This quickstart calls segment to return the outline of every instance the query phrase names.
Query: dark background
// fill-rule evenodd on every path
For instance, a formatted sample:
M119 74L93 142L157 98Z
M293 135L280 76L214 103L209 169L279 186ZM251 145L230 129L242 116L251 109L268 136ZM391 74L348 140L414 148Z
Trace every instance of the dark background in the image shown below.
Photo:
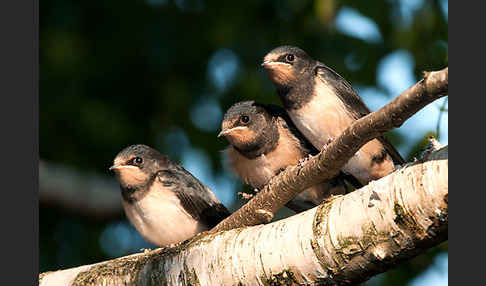
M245 189L225 167L221 152L228 143L216 137L224 111L236 101L253 99L262 102L280 104L274 89L260 66L263 56L274 47L285 44L296 45L337 71L355 87L372 110L376 110L420 78L422 71L438 70L448 65L448 1L289 1L214 1L192 0L102 1L90 3L62 0L44 0L40 6L40 132L39 136L41 164L48 164L50 172L40 171L40 199L39 218L40 272L89 264L139 251L143 247L150 247L128 223L121 210L117 185L107 170L118 151L131 144L143 143L158 149L183 165L212 189L225 205L234 210L242 203L234 193ZM448 142L447 121L447 98L430 105L388 136L409 161L423 148L424 136L435 134L443 144ZM376 285L444 285L447 281L447 242L367 283ZM117 195L112 209L96 204L103 200L103 195L93 196L90 189ZM281 217L291 213L285 210L280 213Z

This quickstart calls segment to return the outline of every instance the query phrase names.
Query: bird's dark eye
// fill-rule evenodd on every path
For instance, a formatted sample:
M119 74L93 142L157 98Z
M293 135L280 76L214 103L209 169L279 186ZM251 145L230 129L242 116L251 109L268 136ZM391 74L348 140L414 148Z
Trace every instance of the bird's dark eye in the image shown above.
M286 56L286 60L289 62L293 62L295 58L293 54L287 54Z
M170 187L174 185L174 182L170 181L162 181L162 185L165 187Z
M249 122L250 118L248 116L244 115L240 117L240 121L244 124L247 124Z
M133 160L134 163L137 164L141 164L143 161L144 160L140 157L135 157Z

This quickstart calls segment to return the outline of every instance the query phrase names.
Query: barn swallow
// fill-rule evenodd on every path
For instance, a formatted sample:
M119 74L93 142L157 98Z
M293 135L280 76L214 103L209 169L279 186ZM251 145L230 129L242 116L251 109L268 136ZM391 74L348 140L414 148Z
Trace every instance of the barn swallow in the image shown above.
M131 145L121 151L114 160L114 165L109 169L115 172L121 188L122 202L126 215L130 221L145 239L158 246L174 245L192 237L198 233L212 228L229 215L230 213L211 191L196 178L182 167L154 149L145 145Z
M281 46L269 52L265 57L262 65L265 69L270 79L276 87L279 96L292 121L301 132L314 146L320 150L331 140L336 138L356 120L370 113L370 111L358 94L344 78L321 62L314 60L300 48L289 46ZM382 136L365 143L359 150L347 163L342 170L346 173L352 175L365 184L372 180L378 179L392 172L395 168L395 164L403 164L404 160L391 143Z
M318 152L299 132L292 123L285 110L275 105L257 103L253 101L243 101L235 104L227 110L222 122L222 130L217 137L224 136L231 145L224 152L231 168L243 182L257 189L263 188L270 180L282 170L291 165L296 165L303 159ZM292 200L286 206L296 212L300 212L316 206L331 195L343 194L347 192L347 187L342 177L338 176L336 178L322 182L305 190Z

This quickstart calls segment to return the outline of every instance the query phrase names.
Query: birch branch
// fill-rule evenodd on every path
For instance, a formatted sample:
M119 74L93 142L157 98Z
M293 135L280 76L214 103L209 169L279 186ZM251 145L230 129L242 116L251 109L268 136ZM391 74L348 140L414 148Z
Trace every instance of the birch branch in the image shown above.
M347 285L360 283L446 240L448 228L448 146L427 155L424 160L409 164L389 175L347 195L334 197L328 202L310 210L270 224L234 229L217 233L203 233L175 248L158 249L145 253L132 255L96 264L41 274L39 280L41 286L52 285L296 285Z
M356 121L317 155L302 164L289 167L276 176L254 197L246 204L216 226L212 231L218 231L270 222L277 211L299 193L311 186L319 183L336 175L349 159L366 143L392 129L399 127L410 117L428 104L448 94L448 67L436 72L424 72L424 78L415 84L382 108Z

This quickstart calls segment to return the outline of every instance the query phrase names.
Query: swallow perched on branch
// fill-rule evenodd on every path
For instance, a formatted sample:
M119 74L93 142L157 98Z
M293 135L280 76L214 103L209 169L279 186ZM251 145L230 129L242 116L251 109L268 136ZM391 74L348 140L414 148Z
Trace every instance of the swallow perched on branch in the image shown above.
M222 123L222 130L217 137L224 136L231 145L225 151L230 166L240 179L254 188L261 189L276 175L288 166L297 164L310 155L319 153L299 132L292 123L284 109L275 105L261 104L251 101L243 101L235 104L226 111ZM285 206L296 212L300 212L316 206L331 195L344 194L348 191L342 176L337 177L323 182L305 190Z
M121 151L114 160L114 165L109 169L114 171L119 182L121 190L123 207L128 218L145 239L158 246L164 246L176 244L192 237L198 233L210 229L231 214L212 192L196 178L182 167L149 146L139 144L130 146Z
M279 96L292 121L303 135L316 147L320 150L331 140L336 138L356 120L370 113L366 105L349 83L337 73L322 63L313 59L300 48L289 46L281 46L269 52L265 57L262 65L265 69L270 79L276 87ZM383 137L378 137L365 144L348 162L342 169L345 173L355 176L361 183L365 184L372 180L378 179L392 172L395 168L395 164L403 164L404 160L392 144Z

